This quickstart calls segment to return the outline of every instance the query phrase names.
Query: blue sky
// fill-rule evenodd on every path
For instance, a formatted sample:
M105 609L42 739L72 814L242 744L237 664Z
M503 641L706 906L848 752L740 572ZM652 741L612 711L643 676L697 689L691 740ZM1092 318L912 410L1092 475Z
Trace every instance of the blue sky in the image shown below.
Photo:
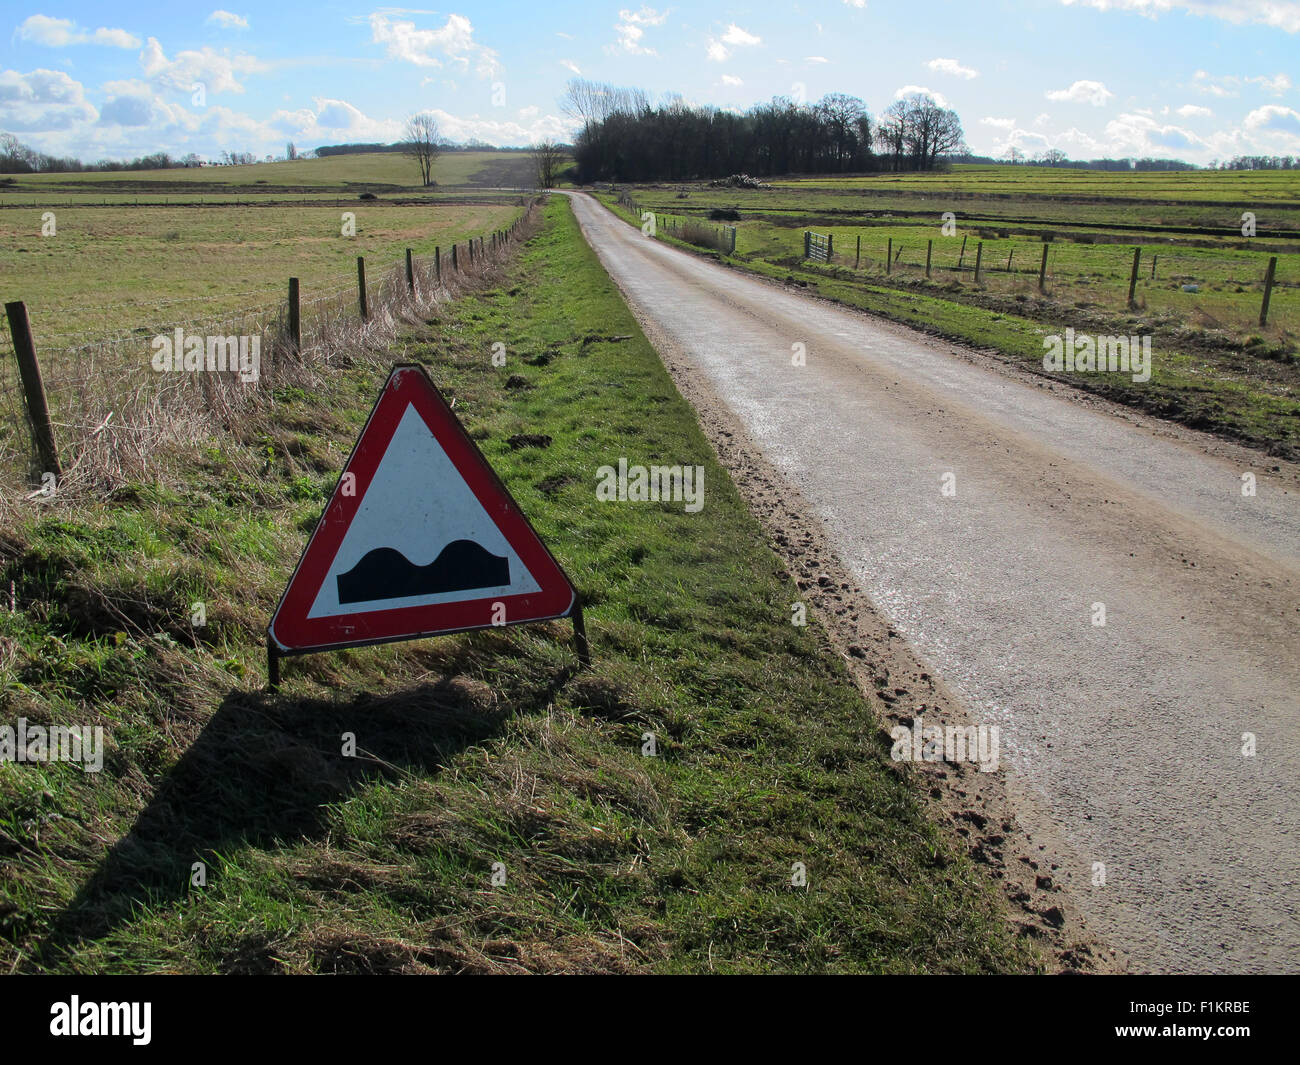
M924 88L958 112L973 150L999 156L1014 144L1030 155L1054 146L1074 157L1141 155L1175 156L1203 163L1244 153L1300 154L1300 0L824 0L820 2L630 6L594 2L465 3L438 10L333 3L240 5L77 2L24 6L6 4L7 33L0 34L0 128L44 151L89 159L130 157L158 150L214 156L224 149L279 154L290 139L300 148L350 141L394 141L410 113L431 110L447 137L510 145L569 135L572 126L558 105L566 80L575 76L646 89L654 99L676 91L692 102L742 109L778 94L813 101L829 91L859 96L874 115L903 93Z

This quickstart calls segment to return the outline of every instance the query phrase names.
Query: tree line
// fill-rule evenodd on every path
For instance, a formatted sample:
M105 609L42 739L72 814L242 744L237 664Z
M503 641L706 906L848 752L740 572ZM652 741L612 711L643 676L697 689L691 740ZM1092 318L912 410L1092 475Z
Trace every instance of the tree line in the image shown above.
M72 157L60 157L40 152L22 143L11 133L0 132L0 173L15 174L66 172L143 170L173 168L199 165L199 156L192 154L181 159L175 159L165 152L155 153L128 161L102 160L95 163L85 163Z
M72 157L60 157L40 152L21 142L12 134L0 131L0 174L111 172L154 170L197 167L205 164L197 153L190 153L182 157L174 157L166 152L156 152L129 160L102 159L93 163L87 163ZM223 151L219 157L219 165L242 165L259 161L251 152ZM286 158L301 158L290 141Z
M1300 169L1300 159L1292 156L1243 155L1235 157L1225 162L1216 162L1211 164L1211 169L1232 170L1283 170Z
M1087 160L1072 159L1059 149L1047 149L1031 157L1013 144L1000 159L984 156L971 156L955 158L953 162L989 163L1007 163L1020 166L1100 170L1107 171L1178 171L1200 169L1196 164L1175 158L1133 157L1114 158L1106 157Z
M836 173L876 170L932 170L944 166L949 155L967 151L959 117L926 94L913 94L894 102L875 119L859 98L836 93L810 105L781 96L740 113L709 106L691 106L675 95L653 107L645 91L572 79L560 103L566 115L582 124L573 148L578 180L636 181L714 178L740 173L762 176L801 172Z

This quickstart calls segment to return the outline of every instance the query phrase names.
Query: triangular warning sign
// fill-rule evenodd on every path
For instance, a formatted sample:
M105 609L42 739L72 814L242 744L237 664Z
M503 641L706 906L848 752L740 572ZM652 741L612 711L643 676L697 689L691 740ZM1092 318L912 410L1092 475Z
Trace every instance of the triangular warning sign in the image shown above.
M420 365L395 366L356 444L332 496L283 595L268 630L273 646L283 654L413 638L567 616L577 602L574 588Z

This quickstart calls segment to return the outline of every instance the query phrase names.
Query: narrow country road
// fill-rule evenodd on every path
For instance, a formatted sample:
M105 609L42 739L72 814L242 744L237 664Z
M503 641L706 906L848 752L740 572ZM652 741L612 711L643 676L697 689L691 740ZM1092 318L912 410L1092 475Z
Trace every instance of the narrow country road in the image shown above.
M822 523L834 550L874 606L966 703L972 721L999 725L1008 787L1030 797L1073 859L1058 872L1101 934L1126 951L1139 972L1300 971L1300 496L1295 467L1084 401L953 352L954 347L751 277L647 239L584 194L570 200L587 238L635 311L691 365ZM694 461L690 456L629 456L629 462ZM791 365L793 344L806 345L806 366ZM1257 476L1256 495L1242 495L1244 472ZM1253 757L1243 754L1246 732L1256 737Z

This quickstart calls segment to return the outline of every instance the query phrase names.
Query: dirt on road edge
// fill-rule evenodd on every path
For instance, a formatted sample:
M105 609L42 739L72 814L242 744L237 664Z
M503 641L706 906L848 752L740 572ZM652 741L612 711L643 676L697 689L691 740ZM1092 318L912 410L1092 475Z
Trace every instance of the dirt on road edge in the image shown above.
M885 732L923 716L928 725L974 725L965 703L940 681L875 607L837 556L812 508L769 462L677 345L629 300L629 306L683 395L693 407L720 463L726 467L805 600L822 624ZM1065 843L1048 830L1032 834L1026 824L1048 825L1048 818L1031 816L1032 798L1014 793L1004 773L982 773L972 763L895 763L931 807L932 816L997 883L1009 906L1009 921L1015 933L1037 940L1051 971L1066 973L1126 973L1128 961L1117 947L1105 943L1089 928L1078 901L1062 888L1054 874L1064 861L1078 862Z

